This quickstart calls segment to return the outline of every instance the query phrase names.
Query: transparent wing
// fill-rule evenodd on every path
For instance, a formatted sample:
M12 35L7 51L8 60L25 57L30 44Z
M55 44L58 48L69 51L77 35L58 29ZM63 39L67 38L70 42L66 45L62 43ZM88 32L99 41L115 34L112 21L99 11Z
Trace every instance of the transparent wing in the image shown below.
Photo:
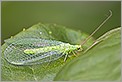
M50 45L48 46L57 45L63 42L59 42L58 44L58 41L51 41L51 42L47 40L46 41L38 39L38 42L36 38L36 40L32 39L28 40L30 39L22 39L24 40L20 40L11 44L5 49L4 54L5 58L9 63L17 65L31 65L43 63L53 61L61 57L62 56L64 55L62 54L63 52L58 51L60 50L56 50L40 53L28 54L24 53L24 50L27 49L31 49L40 47L44 47ZM41 43L45 43L44 45ZM28 41L30 42L27 42Z
M60 41L50 40L43 39L35 38L26 38L18 40L17 40L11 43L14 44L22 45L29 46L34 46L38 48L39 47L52 46L58 45L64 43ZM8 44L12 44L10 43L6 41L4 41Z

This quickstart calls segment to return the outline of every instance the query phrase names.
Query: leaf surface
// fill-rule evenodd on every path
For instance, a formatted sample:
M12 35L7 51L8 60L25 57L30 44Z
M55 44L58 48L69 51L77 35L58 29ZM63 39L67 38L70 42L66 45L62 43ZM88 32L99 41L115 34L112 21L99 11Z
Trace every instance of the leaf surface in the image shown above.
M121 52L121 29L119 28L115 29L114 29L104 34L104 35L97 39L97 41L95 41L99 44L97 44L91 48L88 52L84 53L85 54L76 58L64 65L64 66L61 70L56 76L54 80L85 80L116 80L120 80L121 74L121 60L120 56Z

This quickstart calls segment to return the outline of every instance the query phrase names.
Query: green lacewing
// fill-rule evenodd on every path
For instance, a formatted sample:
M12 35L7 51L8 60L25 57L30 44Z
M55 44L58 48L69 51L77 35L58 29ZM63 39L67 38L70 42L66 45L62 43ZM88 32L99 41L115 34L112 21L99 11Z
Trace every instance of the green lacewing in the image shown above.
M31 65L40 64L48 62L54 61L62 57L63 56L65 56L64 61L65 61L68 55L68 54L73 53L78 50L82 51L83 49L82 50L82 45L91 38L92 35L93 37L94 32L95 34L97 30L112 16L112 12L110 10L110 15L105 19L93 33L80 45L72 45L68 43L60 42L62 41L51 40L35 38L26 38L15 41L13 43L9 44L9 46L5 49L4 54L5 59L10 63L16 65Z

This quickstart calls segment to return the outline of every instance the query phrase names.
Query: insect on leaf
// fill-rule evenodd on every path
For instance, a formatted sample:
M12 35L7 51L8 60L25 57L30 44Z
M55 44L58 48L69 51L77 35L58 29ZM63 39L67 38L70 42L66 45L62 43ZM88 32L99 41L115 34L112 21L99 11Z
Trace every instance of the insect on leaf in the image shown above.
M59 41L51 40L40 39L30 38L24 38L26 39L22 39L14 42L7 47L4 53L6 59L9 63L17 65L31 65L38 64L42 63L49 62L53 61L61 57L71 50L73 50L77 49L81 47L80 45L71 45L68 43L64 43Z

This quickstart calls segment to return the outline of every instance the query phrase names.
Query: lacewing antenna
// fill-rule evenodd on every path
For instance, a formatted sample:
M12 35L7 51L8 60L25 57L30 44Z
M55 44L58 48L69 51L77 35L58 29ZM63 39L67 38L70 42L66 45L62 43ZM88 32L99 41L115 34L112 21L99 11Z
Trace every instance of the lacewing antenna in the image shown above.
M85 39L81 44L81 46L85 44L97 31L110 19L112 15L112 11L110 9L109 11L110 15L97 27L98 28L94 30L90 35L91 36L87 36L89 37Z

